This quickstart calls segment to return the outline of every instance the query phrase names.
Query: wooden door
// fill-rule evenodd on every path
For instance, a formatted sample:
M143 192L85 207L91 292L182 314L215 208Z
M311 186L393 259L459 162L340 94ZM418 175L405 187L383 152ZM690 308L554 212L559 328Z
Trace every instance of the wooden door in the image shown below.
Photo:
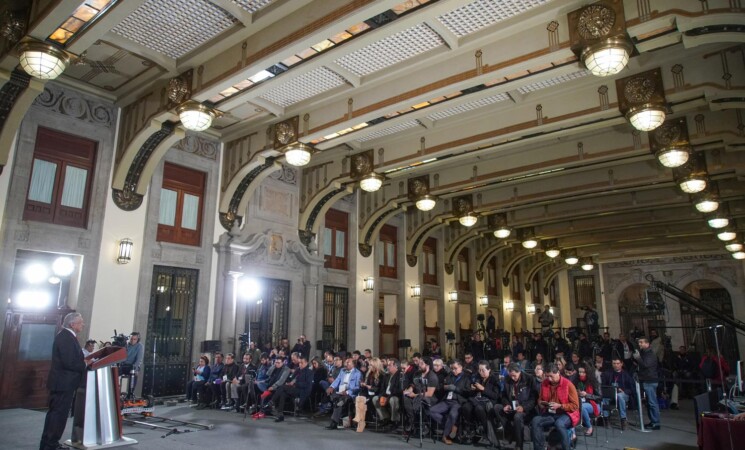
M6 314L4 335L0 360L0 408L42 408L47 406L48 396L46 385L48 374L51 367L51 361L53 342L56 335L61 329L62 318L71 311L65 309L46 312L29 312L8 310Z
M398 345L399 335L399 326L394 319L394 324L389 324L379 323L379 355L387 357L398 357L398 353L399 349Z

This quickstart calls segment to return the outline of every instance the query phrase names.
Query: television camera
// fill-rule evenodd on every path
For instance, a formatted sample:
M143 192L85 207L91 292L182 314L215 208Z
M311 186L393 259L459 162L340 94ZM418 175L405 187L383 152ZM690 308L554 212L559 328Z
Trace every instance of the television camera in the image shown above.
M128 340L128 336L125 335L117 332L115 328L114 332L114 336L111 337L112 341L112 346L121 347L126 347Z
M650 311L663 311L666 309L665 302L660 291L651 289L647 289L645 292L644 304L646 309Z
M448 329L445 333L445 336L448 343L454 343L455 341L455 334L452 330Z

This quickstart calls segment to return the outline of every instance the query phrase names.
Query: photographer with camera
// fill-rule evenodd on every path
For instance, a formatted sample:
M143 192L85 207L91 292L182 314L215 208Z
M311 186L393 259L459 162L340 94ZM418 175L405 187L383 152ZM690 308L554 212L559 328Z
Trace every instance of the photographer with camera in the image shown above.
M306 360L310 360L311 344L306 338L307 337L303 334L299 336L296 344L292 347L292 353L298 353L303 356Z

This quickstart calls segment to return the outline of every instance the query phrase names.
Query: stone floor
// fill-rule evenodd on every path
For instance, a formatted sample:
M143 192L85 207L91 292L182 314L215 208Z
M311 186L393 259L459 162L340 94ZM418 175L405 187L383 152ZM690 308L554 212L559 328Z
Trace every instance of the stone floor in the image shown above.
M125 436L138 440L137 447L149 450L199 448L242 448L239 443L248 440L259 448L271 449L276 445L291 449L315 448L325 450L361 448L370 449L401 449L419 447L419 441L414 439L406 443L399 434L368 431L357 433L350 430L329 431L323 428L328 424L328 419L287 418L284 423L275 423L273 419L268 417L259 421L244 419L242 414L213 410L195 410L180 404L172 407L156 407L156 415L165 417L214 425L213 430L197 430L167 435L167 430L154 430L141 426L125 426ZM642 433L633 427L622 433L617 429L608 432L608 442L604 428L599 428L597 446L594 438L588 438L586 446L581 436L577 448L599 448L614 449L635 448L649 450L693 450L697 447L692 400L682 400L679 410L663 410L662 415L662 431ZM0 411L0 449L37 449L45 415L43 411L12 409ZM424 440L424 448L445 448L445 444ZM65 439L69 437L71 426L70 421L66 430ZM187 428L175 425L181 431ZM637 413L634 423L639 423ZM452 448L465 447L455 444Z

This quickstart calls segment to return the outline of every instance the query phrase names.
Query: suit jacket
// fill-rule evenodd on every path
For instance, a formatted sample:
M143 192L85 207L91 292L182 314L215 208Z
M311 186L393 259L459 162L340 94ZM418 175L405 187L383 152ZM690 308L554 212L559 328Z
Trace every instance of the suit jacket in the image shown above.
M81 347L76 337L67 329L62 329L55 337L53 345L52 359L52 363L47 382L47 387L49 391L66 391L75 390L81 385L86 368L86 364L83 356Z

